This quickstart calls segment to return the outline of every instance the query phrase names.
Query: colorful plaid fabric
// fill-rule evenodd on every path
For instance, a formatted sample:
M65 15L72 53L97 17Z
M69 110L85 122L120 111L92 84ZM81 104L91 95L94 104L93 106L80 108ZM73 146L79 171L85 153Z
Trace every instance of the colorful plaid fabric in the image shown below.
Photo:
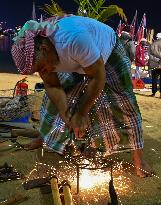
M142 124L141 116L135 96L133 92L130 74L130 63L118 38L114 49L105 66L106 68L106 84L102 93L90 111L88 128L85 136L88 146L94 147L101 151L112 153L118 144L123 145L132 149L143 149ZM41 126L40 130L43 140L50 149L62 154L64 151L66 144L70 143L72 136L65 124L57 112L56 109L45 94L41 109ZM63 87L67 94L68 102L69 106L74 109L88 82L88 78L82 75L71 73L73 74L63 73L57 73Z
M34 54L34 40L35 34L30 31L26 31L24 37L20 39L17 43L13 45L11 51L13 59L18 70L21 74L30 74L32 66Z
M47 19L43 22L38 22L33 20L27 21L20 31L19 31L17 36L13 38L14 44L12 45L11 52L14 62L18 70L21 74L31 74L32 66L34 55L34 38L38 35L40 35L46 37L50 36L52 33L56 31L57 27L56 23L61 19L72 15L65 14L61 16L51 16L53 17Z

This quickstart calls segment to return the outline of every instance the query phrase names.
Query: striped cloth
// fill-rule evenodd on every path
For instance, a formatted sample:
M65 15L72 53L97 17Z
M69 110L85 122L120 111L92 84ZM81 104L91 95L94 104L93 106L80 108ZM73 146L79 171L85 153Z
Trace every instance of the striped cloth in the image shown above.
M27 75L28 74L32 74L32 67L34 56L35 50L34 45L35 47L34 38L38 35L46 37L48 37L49 36L57 30L57 22L63 18L71 16L71 14L63 14L62 16L58 16L56 15L51 17L47 19L43 22L38 22L34 20L30 20L26 22L22 28L18 33L18 35L13 38L14 43L12 46L11 51L12 57L17 68L20 73L23 74Z
M18 70L21 74L30 74L32 66L34 55L34 40L35 34L30 31L26 31L25 34L25 36L19 40L19 41L12 45L11 52L14 62Z
M122 45L117 36L117 41L114 49L105 66L106 70L106 78L107 80L103 91L91 109L89 115L89 119L88 128L85 136L87 145L95 148L101 151L111 153L117 150L117 145L125 145L123 146L134 150L143 148L142 125L142 121L140 111L132 88L132 84L130 74L130 63L126 55ZM65 124L58 114L56 109L50 101L47 95L45 94L40 112L41 114L41 126L40 130L41 136L48 147L54 151L62 154L64 152L65 146L71 142L72 136ZM67 73L57 73L61 83L67 95L68 106L74 109L79 99L87 85L89 79L85 76L74 73L71 74Z

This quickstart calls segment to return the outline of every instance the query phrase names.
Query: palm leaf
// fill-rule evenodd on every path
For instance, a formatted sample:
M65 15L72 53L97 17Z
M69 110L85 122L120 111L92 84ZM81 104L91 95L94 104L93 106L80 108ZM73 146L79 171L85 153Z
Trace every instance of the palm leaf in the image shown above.
M57 3L53 0L51 0L51 5L47 4L46 4L42 7L40 7L41 11L42 9L43 11L51 16L57 14L58 15L62 15L64 13L62 9L58 4L59 3Z
M98 9L100 9L105 2L105 0L94 1L94 0L92 1L95 2L95 7Z
M79 5L77 12L77 15L84 16L88 16L88 17L96 19L102 22L103 22L107 21L110 17L117 14L123 19L126 21L127 21L126 15L125 14L122 8L121 8L116 5L111 5L107 7L103 7L103 3L104 4L106 0L72 0L75 2ZM44 5L41 9L45 12L50 15L56 15L54 14L61 15L64 13L60 6L53 0L51 0L51 5L47 4Z
M116 5L111 5L107 7L103 7L103 5L105 2L105 0L77 0L73 0L78 3L78 1L79 1L79 6L77 14L80 15L85 16L85 15L92 18L96 19L103 22L107 21L110 17L117 14L123 19L126 21L127 21L127 19L125 13L124 13L122 8L121 8ZM87 14L84 14L83 11L86 10Z
M111 5L107 7L104 7L102 11L100 13L97 19L100 21L104 22L106 21L112 16L116 14L117 14L123 19L126 21L127 21L126 15L124 14L123 9L119 7L116 5Z
M80 1L79 3L79 0L72 0L75 2L79 5Z

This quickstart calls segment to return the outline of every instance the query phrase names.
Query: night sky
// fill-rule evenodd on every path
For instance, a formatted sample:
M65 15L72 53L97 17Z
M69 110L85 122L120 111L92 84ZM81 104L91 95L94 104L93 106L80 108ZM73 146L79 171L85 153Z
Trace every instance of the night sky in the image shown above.
M122 8L123 8L124 11L128 19L129 24L132 20L136 10L138 10L138 22L137 24L139 25L144 12L147 16L147 28L154 28L155 32L160 32L161 30L161 13L160 0L155 1L139 0L107 0L106 3L107 6L111 4L115 4ZM11 27L18 25L23 25L26 21L30 19L32 14L32 0L0 0L0 21L7 21L7 25ZM75 0L55 0L63 9L69 12L73 12L74 13L77 9L77 4L73 1ZM49 0L35 0L36 6L36 10L37 16L40 16L41 12L43 15L43 12L38 8L41 6L45 4L46 3L51 3L51 1ZM110 25L114 27L119 24L119 18L117 17L113 17L115 18L110 19L109 24Z
M155 35L157 32L161 32L161 11L160 0L155 1L141 0L107 0L106 6L113 4L115 4L122 8L128 19L128 23L132 23L131 22L137 9L138 13L138 19L136 25L138 27L142 18L143 14L146 13L147 19L147 28L153 28L155 31ZM7 28L13 28L16 26L23 25L26 21L31 19L32 14L33 0L0 0L0 21L7 21ZM10 50L8 53L0 52L0 72L11 72L15 73L17 70L15 66L11 57ZM55 0L61 7L64 11L75 14L78 7L74 0ZM35 0L37 17L39 18L41 14L45 14L38 8L46 3L50 4L52 0ZM116 15L110 19L107 24L114 28L115 31L120 21L119 15Z

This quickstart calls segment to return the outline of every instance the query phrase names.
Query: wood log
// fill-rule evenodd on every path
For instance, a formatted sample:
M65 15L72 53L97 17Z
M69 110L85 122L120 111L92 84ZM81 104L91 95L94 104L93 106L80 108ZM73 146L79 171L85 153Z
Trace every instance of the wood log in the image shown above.
M63 192L64 196L65 205L73 205L72 199L71 188L71 187L68 181L64 181L62 184L63 188Z
M40 136L40 132L38 130L34 129L11 129L11 136L14 137L21 136L31 138L36 138Z
M52 193L54 204L55 205L62 205L61 201L60 196L58 185L58 179L55 177L53 177L50 181L51 185Z
M33 129L33 125L31 123L27 123L13 122L9 122L3 121L5 122L0 122L0 125L5 125L15 128L22 128L27 129L25 128L29 129Z
M50 178L48 177L44 178L40 178L27 181L23 183L23 186L25 190L27 190L35 188L40 187L44 185L45 185L45 184L50 182Z

